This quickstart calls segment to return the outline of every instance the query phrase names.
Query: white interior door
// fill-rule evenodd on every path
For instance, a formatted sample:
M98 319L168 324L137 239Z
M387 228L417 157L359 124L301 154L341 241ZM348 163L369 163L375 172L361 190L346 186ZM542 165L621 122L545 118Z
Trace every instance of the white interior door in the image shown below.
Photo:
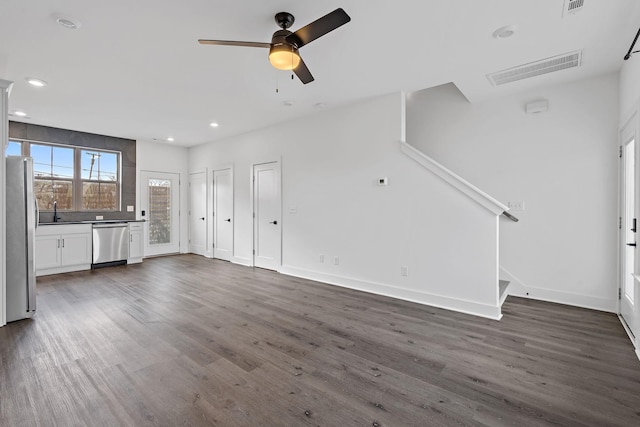
M213 181L212 185L213 191L213 257L224 260L230 261L233 251L233 225L234 221L233 214L233 178L231 168L216 170L213 173Z
M180 252L180 228L179 207L180 203L179 174L147 171L141 171L140 195L141 205L141 216L145 221L144 233L145 237L144 250L144 256L152 256L176 253Z
M274 270L281 266L281 203L280 180L280 166L278 162L254 165L253 169L254 223L254 266Z
M620 302L620 315L635 338L638 338L638 291L636 271L638 265L637 260L637 237L636 233L637 227L637 209L638 199L637 195L638 187L636 180L638 176L637 169L639 165L637 161L637 147L636 120L635 116L623 129L622 134L621 167L621 232L620 236L621 248L621 261Z
M190 194L189 201L189 252L201 255L205 255L206 249L207 232L206 215L207 194L206 187L206 171L189 173L189 190Z

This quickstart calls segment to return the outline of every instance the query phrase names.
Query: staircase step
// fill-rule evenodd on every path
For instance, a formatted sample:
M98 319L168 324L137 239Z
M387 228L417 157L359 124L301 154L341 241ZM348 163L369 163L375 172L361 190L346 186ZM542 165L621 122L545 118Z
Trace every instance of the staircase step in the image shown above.
M500 279L499 282L499 305L502 306L502 305L506 299L507 295L508 297L507 289L510 283L510 281Z

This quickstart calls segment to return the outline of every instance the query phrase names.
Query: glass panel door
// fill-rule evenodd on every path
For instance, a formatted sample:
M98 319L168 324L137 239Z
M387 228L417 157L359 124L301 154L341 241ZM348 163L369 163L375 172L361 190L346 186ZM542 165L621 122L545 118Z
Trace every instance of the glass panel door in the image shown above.
M176 253L180 251L179 216L179 174L141 171L141 186L140 190L142 219L145 219L145 241L144 256L150 256Z
M165 179L156 179L152 178L147 181L148 185L149 239L149 245L167 244L171 242L171 207L172 203L171 192L171 187L172 181Z

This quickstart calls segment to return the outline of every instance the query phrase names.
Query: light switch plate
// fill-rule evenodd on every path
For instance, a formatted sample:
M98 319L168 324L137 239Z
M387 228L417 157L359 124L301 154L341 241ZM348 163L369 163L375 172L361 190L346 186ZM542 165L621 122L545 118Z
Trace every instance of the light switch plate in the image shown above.
M101 215L97 215L96 218L96 220L102 220L105 218Z
M128 205L127 208L127 212L134 212L134 206Z

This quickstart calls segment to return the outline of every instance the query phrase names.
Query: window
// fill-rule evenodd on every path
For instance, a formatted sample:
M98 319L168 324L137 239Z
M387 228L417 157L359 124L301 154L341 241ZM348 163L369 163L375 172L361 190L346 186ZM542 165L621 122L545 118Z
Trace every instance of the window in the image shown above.
M6 155L19 155L23 153L33 158L34 162L34 192L41 210L53 210L55 201L58 210L67 211L116 211L120 209L120 153L93 149L85 147L74 147L35 142L11 140L6 151Z
M18 141L9 140L8 145L5 152L5 156L20 156L22 153L22 142Z
M93 150L80 150L81 177L82 185L82 210L116 210L118 206L119 195L118 190L118 154Z
M30 155L33 159L34 175L34 193L38 202L38 206L43 210L53 210L55 200L58 210L73 210L74 206L73 190L74 168L74 149L66 147L54 146L35 144L30 144Z

